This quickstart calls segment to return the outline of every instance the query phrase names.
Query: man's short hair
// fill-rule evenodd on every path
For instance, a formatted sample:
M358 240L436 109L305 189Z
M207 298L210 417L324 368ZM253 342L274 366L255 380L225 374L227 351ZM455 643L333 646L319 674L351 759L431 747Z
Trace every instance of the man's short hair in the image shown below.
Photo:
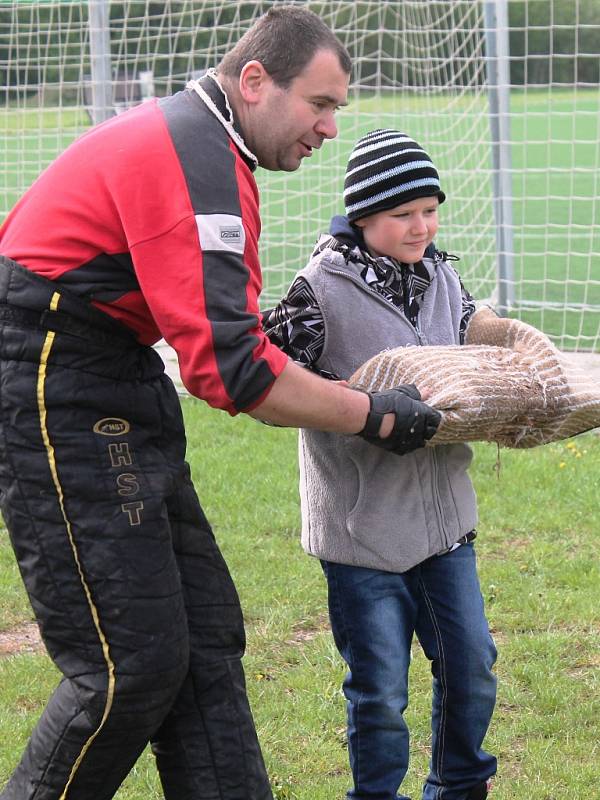
M224 57L218 67L218 73L228 78L238 78L244 65L250 61L255 60L261 63L273 81L280 87L285 89L305 68L319 50L330 50L338 56L340 66L345 73L350 74L352 64L348 52L333 32L318 15L304 7L292 5L276 5L256 21L231 50Z

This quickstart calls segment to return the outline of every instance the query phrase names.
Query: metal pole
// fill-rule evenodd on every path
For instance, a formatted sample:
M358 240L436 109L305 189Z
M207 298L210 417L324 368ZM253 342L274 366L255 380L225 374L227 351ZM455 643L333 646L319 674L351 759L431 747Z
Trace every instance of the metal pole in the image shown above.
M92 107L91 114L93 123L97 124L111 117L115 114L113 103L109 20L109 0L88 0L90 47L91 73Z
M497 262L498 311L503 317L514 306L514 247L512 205L512 173L509 105L510 85L509 56L508 0L485 0L484 9L486 56L493 176L494 211L496 224Z

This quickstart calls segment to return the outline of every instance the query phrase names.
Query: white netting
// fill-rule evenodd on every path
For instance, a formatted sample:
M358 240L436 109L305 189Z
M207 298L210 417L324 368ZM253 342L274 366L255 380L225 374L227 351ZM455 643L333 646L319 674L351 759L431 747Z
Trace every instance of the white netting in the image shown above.
M502 252L503 286L513 313L547 332L561 348L598 350L600 310L600 217L598 176L600 171L600 3L596 0L501 0L379 0L306 2L329 23L348 47L355 63L349 107L339 114L340 135L293 175L257 171L262 193L263 232L261 254L265 275L264 306L278 299L299 267L303 266L318 235L333 213L340 213L345 159L357 138L376 126L402 128L425 147L439 168L449 201L442 207L438 245L461 256L460 271L468 288L479 299L498 296L498 243ZM109 46L105 66L114 111L182 88L189 77L215 64L255 19L274 3L261 1L243 2L74 0L2 0L0 8L0 219L48 162L90 124L96 109L91 85L98 87L103 35ZM502 152L502 184L495 201L491 125L501 114L502 122L494 153ZM504 66L507 79L498 87L503 99L499 111L489 104L490 64ZM103 10L108 21L104 30L89 30L90 10ZM509 54L488 61L492 40L507 41ZM509 207L512 217L496 227L494 210ZM496 16L501 22L504 7L509 25L494 29Z
M322 7L321 13L349 49L355 61L349 108L339 113L339 138L325 145L319 154L299 172L298 177L268 174L260 177L268 206L283 212L264 228L266 251L274 254L274 264L281 261L280 278L269 281L269 291L276 299L288 285L291 276L306 260L318 232L325 229L333 213L343 213L342 193L345 162L356 140L370 130L382 126L404 130L423 145L438 166L449 200L442 213L444 231L439 242L453 252L464 254L463 272L474 294L489 296L495 287L495 236L490 178L490 144L481 9L477 2L411 2L353 3L310 4ZM305 219L304 228L290 230L289 218Z

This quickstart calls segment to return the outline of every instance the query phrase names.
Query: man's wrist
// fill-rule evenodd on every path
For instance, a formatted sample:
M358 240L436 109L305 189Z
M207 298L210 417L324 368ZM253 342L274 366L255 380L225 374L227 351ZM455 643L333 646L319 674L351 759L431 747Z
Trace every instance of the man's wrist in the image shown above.
M369 417L371 406L370 394L362 390L344 386L344 390L352 394L347 396L352 399L352 405L348 412L349 419L349 428L344 432L352 434L361 434L367 423Z

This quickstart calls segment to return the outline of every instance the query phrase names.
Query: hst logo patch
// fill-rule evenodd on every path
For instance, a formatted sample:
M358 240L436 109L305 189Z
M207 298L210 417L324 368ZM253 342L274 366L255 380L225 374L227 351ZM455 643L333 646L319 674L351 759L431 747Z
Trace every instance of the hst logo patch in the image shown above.
M93 427L93 431L96 433L107 436L118 436L128 433L130 429L130 425L128 421L120 418L104 418L97 421Z
M236 242L240 242L242 237L241 230L239 226L220 226L220 237L222 241L231 243Z

